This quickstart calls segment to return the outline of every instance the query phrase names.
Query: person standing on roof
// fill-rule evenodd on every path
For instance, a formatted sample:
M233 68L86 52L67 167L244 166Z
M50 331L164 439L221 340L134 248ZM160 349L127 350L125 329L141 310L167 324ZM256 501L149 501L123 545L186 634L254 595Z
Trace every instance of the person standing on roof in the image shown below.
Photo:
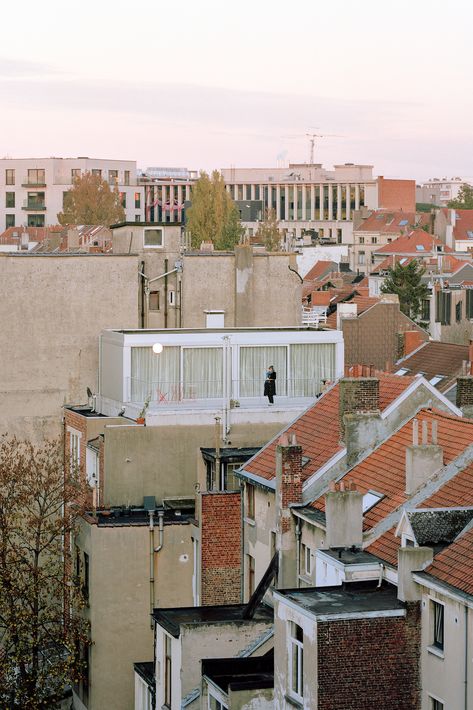
M269 401L268 406L274 405L274 396L276 393L275 381L276 379L276 371L274 370L274 366L270 365L268 368L264 385L264 396L267 396Z

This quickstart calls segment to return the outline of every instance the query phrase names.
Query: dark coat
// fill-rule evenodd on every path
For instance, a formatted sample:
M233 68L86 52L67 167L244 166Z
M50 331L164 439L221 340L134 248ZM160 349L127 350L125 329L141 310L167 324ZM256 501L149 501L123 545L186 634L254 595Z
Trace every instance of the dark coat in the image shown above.
M276 372L272 372L268 374L268 379L265 380L264 387L264 396L274 396L276 393L275 381L276 379Z

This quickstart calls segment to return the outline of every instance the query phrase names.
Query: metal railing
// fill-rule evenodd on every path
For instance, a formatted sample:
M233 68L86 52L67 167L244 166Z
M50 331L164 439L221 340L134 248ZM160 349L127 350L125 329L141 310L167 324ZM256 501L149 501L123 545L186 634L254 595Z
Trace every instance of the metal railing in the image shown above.
M127 378L125 401L138 404L147 402L151 405L170 406L185 403L222 400L226 397L231 407L237 407L249 400L264 400L264 376L259 379L252 379L232 380L225 393L223 379L179 382L146 381L135 378ZM281 377L276 380L276 397L295 398L313 398L320 395L325 382L332 379L332 375L325 372L318 378L289 378Z
M307 325L313 325L318 326L321 324L327 324L327 313L325 308L321 309L317 307L302 307L302 324Z

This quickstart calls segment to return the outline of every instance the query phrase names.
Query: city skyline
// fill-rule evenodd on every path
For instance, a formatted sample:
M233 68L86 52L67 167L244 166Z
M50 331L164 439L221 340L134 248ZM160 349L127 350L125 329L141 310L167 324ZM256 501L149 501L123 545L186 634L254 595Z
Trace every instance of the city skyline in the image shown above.
M236 11L209 0L172 8L161 2L143 2L139 15L124 1L101 3L99 7L86 0L67 29L60 3L49 0L47 27L44 20L44 7L28 1L26 19L14 5L3 9L6 26L21 26L21 42L17 32L5 35L0 56L0 81L3 109L0 115L0 155L13 157L86 156L136 160L141 168L153 165L180 165L195 169L276 165L278 161L307 162L310 149L307 132L329 135L315 142L315 160L327 166L347 162L375 165L375 174L424 180L430 177L469 177L473 172L469 121L473 100L467 89L469 77L468 19L473 13L471 7L462 0L452 3L458 18L454 23L445 16L441 2L397 2L395 11L368 0L361 7L338 1L322 7L301 0L289 9L281 2L252 4L243 0Z

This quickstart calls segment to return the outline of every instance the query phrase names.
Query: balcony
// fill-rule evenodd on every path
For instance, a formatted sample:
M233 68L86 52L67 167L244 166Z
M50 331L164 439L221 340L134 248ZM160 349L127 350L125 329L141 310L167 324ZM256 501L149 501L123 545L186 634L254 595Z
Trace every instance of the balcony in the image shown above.
M43 179L42 181L34 180L28 181L28 180L22 183L21 182L21 186L25 188L46 188L47 184Z
M22 209L26 211L32 212L34 211L38 212L42 211L46 211L46 206L44 202L37 202L25 201L23 204Z

